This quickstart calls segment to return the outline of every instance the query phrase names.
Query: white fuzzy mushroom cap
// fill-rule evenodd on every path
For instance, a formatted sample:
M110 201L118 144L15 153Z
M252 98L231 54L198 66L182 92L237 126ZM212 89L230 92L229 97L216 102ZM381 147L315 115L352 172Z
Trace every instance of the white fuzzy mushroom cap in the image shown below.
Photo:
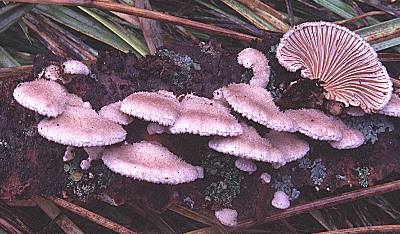
M270 72L270 68L268 64L268 60L263 53L253 48L245 48L245 49L241 51L238 55L238 63L242 65L246 68L252 68L253 72L253 76L250 81L250 85L252 85L264 88L267 87L269 80Z
M290 201L288 195L282 191L278 191L274 193L274 197L271 203L275 208L282 209L286 209L290 207Z
M56 82L42 79L36 80L19 84L14 90L13 95L15 100L20 104L25 107L29 109L37 112L42 115L45 115L51 117L55 117L61 114L65 109L67 97L67 93L63 87Z
M340 119L335 120L337 121L337 127L341 129L343 138L338 141L329 141L329 143L333 148L340 149L351 149L356 148L360 146L365 143L365 138L362 132L357 129L350 128L343 123Z
M237 224L237 218L238 214L236 210L224 208L225 209L222 209L214 212L216 217L220 222L222 224L226 226L236 226Z
M270 131L272 132L267 133L265 137L270 141L272 145L283 153L283 157L279 163L284 164L301 158L307 154L310 149L309 144L292 133L274 131Z
M232 84L223 88L223 95L225 99L234 110L247 118L263 125L269 128L279 131L283 131L294 132L298 130L298 127L295 122L284 113L276 106L270 93L270 92L263 88L245 84Z
M85 147L109 145L124 141L126 136L126 131L119 125L98 115L94 110L85 107L67 106L64 112L58 117L50 119L45 119L39 122L38 127L39 134L45 138L60 144L76 146L77 147Z
M110 120L114 122L122 125L126 125L130 124L133 120L133 118L120 110L121 108L121 103L120 101L118 102L112 103L108 105L102 107L98 113L105 118Z
M326 114L319 110L313 109L301 109L297 110L288 110L284 112L289 116L296 122L299 127L299 132L300 132L314 139L321 140L330 140L337 141L342 139L342 130L339 128L335 118L331 116L326 115Z
M270 183L272 178L270 174L266 172L265 172L261 174L260 177L261 181L266 184Z
M281 151L272 146L272 145L267 139L260 136L254 128L246 125L242 123L243 134L235 137L216 137L209 141L208 146L212 149L219 152L236 156L243 158L251 159L259 161L270 162L279 162L283 156Z
M172 153L166 148L159 145L148 142L141 142L129 145L125 145L109 148L103 154L102 160L107 167L114 172L119 173L125 176L154 183L175 184L190 182L196 180L199 176L198 169L194 166L188 164Z
M83 63L79 61L75 60L66 60L62 65L64 74L76 74L89 75L90 73L90 71L88 67Z
M255 163L251 160L242 158L238 158L235 162L235 167L242 171L247 172L250 174L251 174L257 170L257 167Z
M390 101L380 110L376 113L378 113L390 116L396 117L400 117L400 97L396 94L392 94Z
M168 127L163 126L157 123L152 122L148 124L146 128L147 132L149 135L162 134L169 131L168 128Z
M167 126L173 125L178 116L179 103L175 96L171 93L166 91L160 91L156 92L140 92L134 93L130 95L123 100L121 104L121 111L127 114L147 121L156 122L162 125Z
M181 103L179 116L175 123L169 129L171 133L175 134L186 133L197 134L203 136L217 135L224 136L236 136L242 133L242 128L234 116L230 114L230 112L228 108L215 101L210 99L189 94L185 96Z

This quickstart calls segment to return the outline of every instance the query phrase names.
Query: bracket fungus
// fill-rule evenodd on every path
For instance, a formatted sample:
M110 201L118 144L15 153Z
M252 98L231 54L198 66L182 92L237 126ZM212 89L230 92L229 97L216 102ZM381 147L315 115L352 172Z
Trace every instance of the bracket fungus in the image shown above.
M360 146L365 143L365 138L362 132L357 129L351 128L346 125L342 120L338 119L336 119L337 127L338 128L342 131L342 137L340 140L336 141L331 141L327 142L334 148L339 149L351 149L356 148Z
M220 222L222 224L226 226L230 226L232 227L237 225L237 218L238 214L237 211L232 209L225 208L214 212L216 217Z
M282 191L278 191L274 193L274 195L273 199L271 203L275 208L282 209L286 209L290 207L290 203L289 196L284 192Z
M247 172L250 174L251 174L257 170L257 167L255 163L251 160L242 158L238 158L235 162L235 167L242 171Z
M200 177L198 168L187 163L182 160L177 156L172 153L166 148L154 143L146 142L140 142L126 145L111 147L103 152L102 160L107 167L114 172L121 174L125 176L154 183L173 184L185 183L193 181Z
M379 110L378 113L390 116L396 117L400 117L400 97L396 94L392 94L391 98L387 104L382 108L384 109Z
M277 49L277 56L279 63L291 72L301 69L301 75L305 78L322 80L322 86L326 92L324 94L327 99L341 102L348 106L360 106L365 112L372 112L382 109L389 100L392 92L392 83L386 69L380 62L374 49L363 39L358 35L346 28L329 22L309 22L295 26L282 37Z
M110 120L114 122L122 125L126 125L130 124L133 120L133 118L120 110L121 108L121 101L113 103L102 107L98 113L105 118Z
M45 115L51 117L55 117L59 115L64 111L66 104L67 97L67 93L61 85L56 82L42 79L38 79L36 80L19 84L14 90L13 95L16 101L23 106L29 109L37 112L42 115Z
M121 103L121 111L127 114L147 121L156 122L162 125L167 126L173 125L178 116L179 101L178 101L173 93L161 90L157 92L137 92L130 95L124 99Z
M217 135L222 136L236 136L242 134L242 128L234 116L230 114L229 109L218 102L210 99L189 94L182 99L180 106L180 111L179 116L174 124L169 129L170 132L174 134L186 133L197 134L203 136Z
M263 125L269 128L279 131L283 131L294 132L298 130L296 123L277 107L274 102L270 92L263 88L244 84L231 84L223 88L223 95L225 99L234 110L247 118Z
M256 49L252 48L244 48L238 55L238 63L242 65L246 68L252 68L253 72L253 76L248 84L264 88L266 88L268 84L269 80L270 72L270 68L268 64L268 60L263 53Z
M121 126L100 116L93 110L88 108L75 106L67 106L64 112L56 118L45 119L39 122L38 127L39 134L47 139L61 144L79 147L86 147L110 145L121 142L125 139L127 133Z
M79 75L89 75L90 71L88 67L83 63L77 60L67 60L61 64L61 66L53 64L48 66L44 68L43 69L38 75L39 78L43 78L55 81L57 80L61 80L64 84L69 82L71 81L62 76L64 75L62 74Z
M219 152L232 155L243 158L266 162L279 162L283 156L281 152L273 146L267 139L260 136L254 128L246 125L242 123L243 134L233 137L215 137L209 141L208 146L212 149Z

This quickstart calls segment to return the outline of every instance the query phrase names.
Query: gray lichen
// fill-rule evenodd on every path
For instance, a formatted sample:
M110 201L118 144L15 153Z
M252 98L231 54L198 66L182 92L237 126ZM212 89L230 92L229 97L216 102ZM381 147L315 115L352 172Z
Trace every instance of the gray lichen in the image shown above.
M306 170L306 169L310 169L310 178L314 185L316 186L320 186L323 182L326 176L326 168L322 163L322 159L320 158L314 160L313 162L309 159L305 157L298 160L299 165L297 166L300 168Z
M205 200L210 202L212 201L217 203L225 207L230 207L233 201L240 193L240 185L244 175L241 171L236 168L234 164L235 158L231 157L209 150L207 150L202 165L205 170L205 177L218 178L206 187L203 192L205 196Z
M361 131L366 139L365 142L366 144L369 140L373 145L378 139L378 134L386 131L390 131L389 132L394 130L394 124L386 117L382 115L374 114L372 115L366 115L359 117L349 117L343 118L343 120L346 124L348 126L352 128L355 128Z
M364 188L368 187L368 176L370 175L369 168L367 167L358 167L353 170L357 173L357 176L359 181L359 185Z
M291 180L291 176L287 175L283 176L278 176L278 180L277 178L272 185L272 187L278 191L282 191L286 193L289 197L290 200L293 201L297 199L300 195L300 191L295 188Z

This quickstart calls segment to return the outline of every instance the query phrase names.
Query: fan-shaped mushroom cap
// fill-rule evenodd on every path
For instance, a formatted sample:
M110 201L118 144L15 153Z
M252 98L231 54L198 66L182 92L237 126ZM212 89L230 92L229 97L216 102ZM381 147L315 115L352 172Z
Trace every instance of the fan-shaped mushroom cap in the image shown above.
M121 101L113 103L102 107L99 112L99 115L103 116L105 118L122 125L126 125L130 124L133 120L133 118L120 110L121 108Z
M390 101L385 105L383 109L379 110L378 113L390 116L396 117L400 117L400 97L396 94L392 94Z
M62 65L64 74L76 74L89 75L90 73L90 71L88 67L83 63L77 60L66 60Z
M121 111L125 113L144 120L154 122L160 123L161 125L168 126L172 125L176 121L178 114L179 103L175 96L172 93L164 91L160 91L156 92L140 92L134 93L130 95L123 100L121 104Z
M13 95L16 101L23 106L34 111L38 112L39 114L48 116L52 117L56 117L64 111L66 104L67 97L67 93L63 87L56 82L42 79L36 80L19 84L14 90Z
M148 142L142 142L129 145L124 145L107 149L103 154L102 159L105 165L115 172L128 177L155 183L172 184L176 184L189 182L199 178L199 174L197 168L185 162L171 152L166 148L159 145Z
M50 119L45 119L39 122L38 127L39 134L47 139L61 144L79 147L101 146L114 144L125 140L126 135L126 131L119 125L98 115L94 110L88 108L75 106L67 106L64 112L56 118Z
M172 134L187 133L197 134L203 136L217 135L224 136L236 136L242 133L242 129L241 126L235 118L230 112L228 108L215 101L210 99L189 94L185 96L181 102L179 117L174 124L169 129Z
M243 134L235 137L216 137L209 141L208 146L212 149L222 153L228 154L244 158L267 162L280 162L280 159L283 157L282 152L272 146L270 142L266 139L261 137L254 128L246 125L242 123Z
M295 135L290 133L284 132L272 131L266 134L266 138L271 142L272 146L279 150L283 153L283 157L279 163L281 164L285 164L292 161L299 159L306 155L310 149L309 144Z
M278 107L276 106L270 93L264 88L243 84L232 84L223 88L223 95L225 99L232 107L237 112L238 112L247 118L263 125L269 128L279 131L284 131L293 132L297 131L298 127L293 120L280 111Z
M68 93L67 95L67 99L66 104L72 106L83 106L84 104L84 102L81 97L77 96L77 95L72 93Z
M238 54L238 63L242 65L246 68L252 68L253 72L253 76L250 81L250 85L258 86L259 87L266 88L268 84L269 80L270 72L270 68L268 64L268 60L263 53L253 48L247 48L243 50Z
M220 222L222 224L226 226L236 226L237 224L237 218L238 214L236 210L224 208L225 209L222 209L214 212L216 217Z
M366 112L376 111L383 108L385 104L389 101L392 90L392 83L385 68L379 61L376 53L370 45L358 35L344 27L332 23L324 22L308 22L296 26L286 33L282 38L277 50L277 56L279 63L288 70L293 72L300 69L302 77L323 81L322 85L326 92L324 94L327 99L339 101L346 105L359 106Z
M271 203L272 205L273 206L279 209L286 209L290 207L290 201L288 195L282 191L278 191L274 193L274 197Z
M250 174L251 174L257 170L257 167L255 163L251 160L242 158L238 158L235 162L235 167L242 171L247 172Z
M168 127L163 126L157 123L152 122L148 124L146 128L147 132L149 135L162 134L166 132L168 132Z
M351 149L356 148L360 146L365 143L365 138L362 132L356 129L350 128L346 125L339 119L336 120L337 124L337 127L341 129L342 133L342 137L343 138L338 141L329 141L329 143L333 148L340 149Z
M299 128L299 132L300 132L314 139L321 140L328 140L337 141L342 139L342 133L341 129L337 125L336 120L331 116L327 115L321 111L314 109L301 109L297 110L288 110L284 112L289 116L298 124Z

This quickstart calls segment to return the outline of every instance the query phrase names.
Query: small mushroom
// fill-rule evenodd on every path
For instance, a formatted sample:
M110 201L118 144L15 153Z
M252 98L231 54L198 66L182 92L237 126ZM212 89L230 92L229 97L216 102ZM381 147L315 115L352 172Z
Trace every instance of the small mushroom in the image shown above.
M13 95L15 100L20 104L25 107L29 109L37 112L42 115L45 115L51 117L55 117L61 114L65 109L67 97L67 93L63 87L56 82L40 79L32 81L19 84L14 90Z
M216 217L220 222L222 224L226 226L230 226L232 227L237 225L237 218L238 214L237 211L232 209L225 208L214 212Z
M94 160L100 159L102 156L103 151L104 153L104 148L102 147L84 147L85 152L88 154L88 158L86 160L82 160L80 165L83 170L87 170L91 165L91 162Z
M251 160L246 159L242 158L238 158L235 162L235 167L242 171L247 172L251 175L251 174L257 170L257 167L255 163Z
M63 73L67 74L78 75L78 74L83 75L88 75L90 74L90 70L89 69L85 64L80 61L76 60L68 60L62 63L63 70Z
M121 103L119 100L118 102L112 103L108 105L102 107L98 113L105 118L110 120L116 123L123 125L127 125L133 122L133 118L120 110L121 108Z
M67 145L66 150L63 157L63 161L65 162L73 160L75 156L74 152L75 148L76 147L70 146L68 146Z
M271 203L275 208L282 209L286 209L290 207L290 201L288 196L285 192L281 191L278 191L274 193L274 195L273 199Z
M340 119L336 119L337 125L337 127L341 129L342 133L342 137L343 138L338 141L329 141L329 143L333 148L340 149L351 149L356 148L360 146L365 143L365 138L362 132L357 129L350 128L343 123Z
M223 95L225 99L234 110L247 118L263 125L269 128L279 131L283 131L294 132L298 130L298 127L294 121L283 113L279 109L275 104L271 95L270 92L263 88L244 84L232 84L223 88Z
M269 81L270 72L270 68L268 64L268 60L263 53L253 48L247 48L243 50L238 54L238 63L242 65L246 68L252 68L253 72L253 76L250 81L250 85L258 86L259 87L266 88Z
M270 174L266 172L262 173L260 176L260 180L261 178L262 183L266 184L270 183L272 178Z
M400 117L400 97L396 94L392 94L390 101L380 110L376 113L378 113L390 116L396 117Z
M148 124L146 129L148 134L150 135L161 134L162 134L169 131L167 127L160 125L161 124L151 122L151 123Z
M172 153L166 148L156 144L148 142L141 142L126 145L111 147L103 152L102 160L107 167L114 172L119 173L125 176L154 183L175 184L190 182L195 180L200 177L199 169L185 162Z

